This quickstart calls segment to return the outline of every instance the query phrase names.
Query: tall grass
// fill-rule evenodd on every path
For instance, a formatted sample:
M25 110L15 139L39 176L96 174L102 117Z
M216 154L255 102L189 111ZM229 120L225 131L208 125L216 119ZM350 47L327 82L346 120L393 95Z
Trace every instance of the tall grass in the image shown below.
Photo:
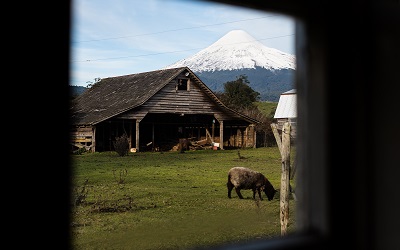
M263 193L264 200L253 200L251 190L242 190L243 200L239 199L233 190L231 200L227 196L227 171L234 166L245 166L261 172L267 177L275 188L279 191L281 174L281 158L277 147L239 150L208 150L177 152L154 152L130 153L122 158L116 152L96 153L89 153L82 155L72 155L73 181L71 203L71 232L73 249L188 249L198 246L209 246L230 242L239 242L252 239L278 237L280 234L279 203L280 193L276 193L273 201L268 201ZM290 217L288 231L292 233L295 229L295 201L290 199Z

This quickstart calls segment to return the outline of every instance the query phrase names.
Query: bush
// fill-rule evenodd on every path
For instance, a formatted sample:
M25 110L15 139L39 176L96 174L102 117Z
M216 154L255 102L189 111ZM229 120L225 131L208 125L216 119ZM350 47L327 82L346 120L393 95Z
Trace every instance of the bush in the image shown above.
M125 132L122 136L118 137L116 137L114 144L115 151L120 155L118 156L123 156L128 155L129 149L129 144L128 137L126 133Z

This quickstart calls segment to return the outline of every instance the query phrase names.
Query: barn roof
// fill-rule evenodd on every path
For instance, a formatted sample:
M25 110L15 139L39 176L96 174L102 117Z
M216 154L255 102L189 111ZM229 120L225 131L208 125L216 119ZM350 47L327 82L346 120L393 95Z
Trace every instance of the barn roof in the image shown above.
M70 110L72 121L72 125L94 125L105 120L142 105L171 81L186 70L202 90L219 106L227 111L235 113L244 119L252 123L260 122L242 114L225 106L209 88L187 67L166 69L107 78L102 79L72 101Z
M296 118L297 116L297 106L296 89L293 89L288 91L281 94L279 100L275 113L274 118Z

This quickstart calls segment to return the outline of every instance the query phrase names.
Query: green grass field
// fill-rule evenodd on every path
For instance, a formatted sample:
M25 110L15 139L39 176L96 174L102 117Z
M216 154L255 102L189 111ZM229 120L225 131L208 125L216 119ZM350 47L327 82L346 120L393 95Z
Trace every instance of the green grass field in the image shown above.
M277 102L256 102L254 103L260 111L268 117L273 118L274 115L278 104Z
M73 171L71 208L71 229L72 245L74 249L187 249L199 246L206 246L280 236L280 220L279 216L280 196L281 161L278 147L237 150L206 150L178 152L154 152L132 153L122 158L116 152L96 153L88 153L81 155L72 155ZM278 191L272 201L268 201L263 193L264 201L253 200L251 190L242 190L243 200L239 199L233 190L231 199L227 198L227 171L233 166L242 166L251 168L264 174ZM290 218L288 228L289 232L295 232L295 201L290 198Z

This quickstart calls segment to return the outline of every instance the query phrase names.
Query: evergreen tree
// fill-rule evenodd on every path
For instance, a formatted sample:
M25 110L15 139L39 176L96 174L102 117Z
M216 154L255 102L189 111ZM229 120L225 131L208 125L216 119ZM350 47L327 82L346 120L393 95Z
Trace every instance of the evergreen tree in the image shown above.
M246 75L239 75L235 81L229 81L224 84L224 92L219 94L219 97L224 104L233 109L238 110L242 110L254 108L254 102L258 101L260 93L256 92L249 86L250 82L248 80Z
M234 81L229 81L224 84L224 92L220 92L216 94L221 101L230 108L234 109L248 116L260 121L260 123L256 125L257 137L263 136L257 139L258 146L270 146L276 144L274 135L270 126L273 118L269 117L261 112L256 104L259 100L260 93L254 90L249 86L250 82L248 80L246 75L241 75Z

